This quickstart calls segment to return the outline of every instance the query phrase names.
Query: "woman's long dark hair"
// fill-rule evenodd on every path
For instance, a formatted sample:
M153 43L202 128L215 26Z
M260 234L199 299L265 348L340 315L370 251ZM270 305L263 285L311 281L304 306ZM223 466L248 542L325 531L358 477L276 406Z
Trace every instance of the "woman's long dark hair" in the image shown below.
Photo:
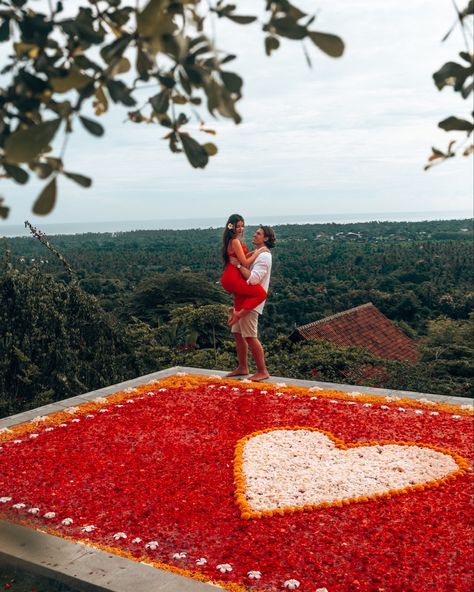
M222 246L221 252L224 266L228 263L229 259L228 252L227 253L229 243L236 235L237 222L245 223L243 217L238 214L232 214L228 219L224 228Z

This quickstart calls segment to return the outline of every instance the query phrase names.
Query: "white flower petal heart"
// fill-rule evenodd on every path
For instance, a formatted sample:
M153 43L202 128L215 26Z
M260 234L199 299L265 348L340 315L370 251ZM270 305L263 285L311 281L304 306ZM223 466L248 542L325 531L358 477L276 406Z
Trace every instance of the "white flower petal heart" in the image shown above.
M245 483L244 492L248 511L255 512L291 508L314 507L320 504L379 497L395 490L405 492L418 485L427 485L458 472L461 468L454 455L436 450L426 445L395 443L369 445L357 444L347 445L321 431L309 428L282 429L278 428L247 437L242 447L241 467Z

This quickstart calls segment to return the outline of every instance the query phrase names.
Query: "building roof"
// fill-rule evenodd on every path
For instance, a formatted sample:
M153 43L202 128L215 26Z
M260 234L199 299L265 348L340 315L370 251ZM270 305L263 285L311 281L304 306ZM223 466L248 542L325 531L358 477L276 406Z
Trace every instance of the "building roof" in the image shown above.
M292 340L305 340L328 341L344 347L354 346L362 348L382 359L403 360L417 360L417 353L415 342L401 331L379 310L371 303L362 305L296 328L291 336Z

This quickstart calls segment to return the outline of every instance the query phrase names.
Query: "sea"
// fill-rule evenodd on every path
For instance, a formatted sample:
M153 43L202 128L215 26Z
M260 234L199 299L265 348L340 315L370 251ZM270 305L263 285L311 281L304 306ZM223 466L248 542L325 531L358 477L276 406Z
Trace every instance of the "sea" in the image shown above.
M187 218L144 220L128 220L106 221L71 222L62 223L34 222L34 225L47 235L70 235L92 233L115 233L142 230L159 230L168 229L173 230L196 229L223 228L226 220L221 217L210 217L208 218ZM262 224L274 226L291 224L355 223L359 222L388 221L417 221L467 219L473 218L473 212L469 210L417 212L396 212L348 213L274 216L270 215L256 217L250 216L245 218L246 225L251 226ZM0 220L0 237L16 237L29 235L29 231L23 225L17 224L10 225Z

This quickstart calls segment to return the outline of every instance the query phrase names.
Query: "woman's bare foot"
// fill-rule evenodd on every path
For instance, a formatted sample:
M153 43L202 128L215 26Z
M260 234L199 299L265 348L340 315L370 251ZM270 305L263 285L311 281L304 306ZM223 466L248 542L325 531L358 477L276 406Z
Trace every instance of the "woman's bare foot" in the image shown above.
M225 376L228 377L241 376L250 374L248 369L238 367L234 370L226 374Z
M256 373L253 375L248 377L249 380L254 382L258 382L266 380L269 378L269 374L261 373Z

